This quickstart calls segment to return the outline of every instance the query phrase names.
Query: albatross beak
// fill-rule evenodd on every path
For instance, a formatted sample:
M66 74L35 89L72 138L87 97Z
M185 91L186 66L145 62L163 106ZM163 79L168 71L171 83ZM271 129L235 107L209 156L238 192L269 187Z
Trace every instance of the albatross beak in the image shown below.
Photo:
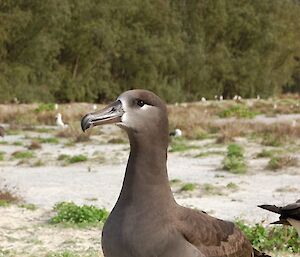
M83 131L87 130L88 128L100 125L106 124L117 123L122 121L121 119L124 112L121 101L117 100L103 109L99 111L85 115L82 119L81 122L81 127Z

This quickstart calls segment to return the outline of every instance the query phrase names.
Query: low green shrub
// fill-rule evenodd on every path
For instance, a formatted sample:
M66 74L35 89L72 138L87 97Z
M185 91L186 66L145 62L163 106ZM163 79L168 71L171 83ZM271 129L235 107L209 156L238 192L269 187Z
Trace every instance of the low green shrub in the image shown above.
M54 212L55 210L57 214L51 218L50 223L52 224L56 224L63 223L61 224L81 225L85 226L86 225L90 225L98 223L102 223L105 222L109 214L107 210L105 209L100 209L94 206L90 206L86 205L80 206L77 205L72 202L59 202L61 203L57 203L54 207Z
M294 253L298 253L300 250L300 239L298 235L296 230L292 227L284 226L274 226L265 228L260 224L256 224L252 226L247 225L241 221L236 221L237 226L243 231L252 244L254 248L255 248L261 251L272 251L276 252L281 251L286 251Z
M253 111L251 111L248 107L240 105L230 106L229 108L222 111L218 114L219 117L224 118L234 117L239 118L246 118L251 119L260 113Z
M84 162L88 160L88 159L85 155L81 155L81 154L79 155L75 155L69 158L71 159L67 160L70 162L68 163L73 163Z
M34 152L30 151L17 151L13 153L12 156L17 159L26 159L33 158L34 156Z
M188 183L184 184L181 188L180 191L194 191L196 188L196 184L192 183Z
M246 160L245 162L244 154L244 150L240 145L234 144L230 144L227 149L227 153L223 161L223 169L235 174L242 174L246 173L247 169Z

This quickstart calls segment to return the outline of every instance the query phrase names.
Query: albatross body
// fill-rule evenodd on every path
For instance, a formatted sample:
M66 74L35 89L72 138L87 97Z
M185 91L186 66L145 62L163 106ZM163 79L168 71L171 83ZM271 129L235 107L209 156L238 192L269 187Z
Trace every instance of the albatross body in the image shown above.
M167 158L168 136L169 131L166 105L160 98L151 92L144 90L131 90L120 95L117 101L100 111L89 114L83 117L81 125L83 130L102 124L114 123L126 130L130 141L131 150L126 169L123 185L117 202L103 228L102 246L105 257L241 257L264 256L254 250L241 231L232 223L214 218L203 212L182 207L176 203L170 189L166 166Z

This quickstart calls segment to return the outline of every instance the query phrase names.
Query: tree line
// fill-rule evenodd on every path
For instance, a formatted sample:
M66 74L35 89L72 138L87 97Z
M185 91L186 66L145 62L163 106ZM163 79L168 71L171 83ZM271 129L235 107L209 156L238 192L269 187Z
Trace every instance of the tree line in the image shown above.
M208 98L221 94L225 97L231 97L237 94L243 97L254 97L258 95L266 97L285 91L297 91L300 85L300 0L141 0L0 0L0 102L9 102L16 98L22 102L38 102L101 101L110 100L123 91L134 88L145 88L156 92L170 102L199 100L202 96Z

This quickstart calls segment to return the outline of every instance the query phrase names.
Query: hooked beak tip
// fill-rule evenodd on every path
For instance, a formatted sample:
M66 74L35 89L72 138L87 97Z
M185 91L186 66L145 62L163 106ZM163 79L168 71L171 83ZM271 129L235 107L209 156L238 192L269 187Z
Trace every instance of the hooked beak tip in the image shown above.
M84 116L81 121L81 128L84 133L88 128L90 128L91 125L89 116L91 115L89 114L88 114Z

